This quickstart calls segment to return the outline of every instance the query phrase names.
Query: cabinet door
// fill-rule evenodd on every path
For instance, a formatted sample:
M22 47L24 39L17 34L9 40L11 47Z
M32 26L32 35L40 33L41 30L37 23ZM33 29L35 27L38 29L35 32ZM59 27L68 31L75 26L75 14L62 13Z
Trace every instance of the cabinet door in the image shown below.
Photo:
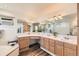
M63 42L57 41L55 41L55 54L59 56L63 56Z
M57 45L55 45L55 54L61 56L63 56L63 46Z
M76 51L77 53L76 49L76 45L71 44L67 43L64 43L64 56L76 56Z
M21 39L20 37L18 41L19 43L19 49L21 49L25 48L29 46L29 38L27 37L21 37Z
M77 54L79 57L79 44L77 47Z
M49 46L50 47L49 50L51 53L54 53L54 40L50 39Z
M50 46L50 52L54 54L54 50L55 50L53 46Z
M49 39L47 38L42 38L41 41L41 46L46 49L49 50Z
M75 50L68 48L64 48L64 56L76 56L76 54Z
M48 51L49 49L49 40L51 39L45 38L44 39L44 46Z

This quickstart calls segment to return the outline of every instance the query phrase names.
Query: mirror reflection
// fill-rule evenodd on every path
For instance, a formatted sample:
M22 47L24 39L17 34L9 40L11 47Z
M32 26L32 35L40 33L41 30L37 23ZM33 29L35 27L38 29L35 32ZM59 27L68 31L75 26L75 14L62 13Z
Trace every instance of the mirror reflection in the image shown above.
M76 14L71 14L69 15L63 16L63 18L55 19L50 20L52 21L46 21L46 23L33 23L31 27L32 27L33 30L30 32L39 32L50 33L54 35L60 34L61 35L72 35L76 36L77 34L77 23Z

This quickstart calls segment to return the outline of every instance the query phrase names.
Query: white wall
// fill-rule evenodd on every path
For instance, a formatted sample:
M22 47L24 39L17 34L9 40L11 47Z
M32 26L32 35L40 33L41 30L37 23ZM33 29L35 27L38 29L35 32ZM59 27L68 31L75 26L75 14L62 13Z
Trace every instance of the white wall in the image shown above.
M4 44L2 45L7 44L8 41L12 41L16 39L17 38L16 35L17 34L16 29L14 26L0 26L0 30L1 30L5 31L3 32L3 36L4 37L0 38L0 45L2 44Z
M17 29L17 24L16 19L12 20L14 21L14 25L13 26L1 25L0 26L0 30L3 30L4 31L3 36L4 37L0 38L0 46L2 44L3 45L7 44L8 41L12 41L16 39ZM15 16L7 11L0 10L0 15L9 16L13 17Z

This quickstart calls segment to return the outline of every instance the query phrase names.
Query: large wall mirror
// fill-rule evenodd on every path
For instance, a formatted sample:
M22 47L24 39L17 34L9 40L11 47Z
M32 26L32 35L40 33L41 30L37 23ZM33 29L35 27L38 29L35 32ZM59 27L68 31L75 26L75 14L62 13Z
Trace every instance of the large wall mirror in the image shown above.
M48 22L43 24L39 23L40 24L37 23L33 24L33 30L37 30L33 32L41 32L55 34L53 33L64 35L76 35L77 29L77 18L75 17L77 17L76 13L72 13L74 14L70 14L62 17L64 18L62 19L55 20L54 23L52 19L52 21L48 21Z

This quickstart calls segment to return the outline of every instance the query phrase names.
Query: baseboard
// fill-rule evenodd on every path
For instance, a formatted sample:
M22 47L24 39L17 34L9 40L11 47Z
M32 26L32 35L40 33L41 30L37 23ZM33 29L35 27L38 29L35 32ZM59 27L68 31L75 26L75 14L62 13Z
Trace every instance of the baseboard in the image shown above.
M47 50L42 47L40 47L41 49L53 56L57 56L56 55Z

